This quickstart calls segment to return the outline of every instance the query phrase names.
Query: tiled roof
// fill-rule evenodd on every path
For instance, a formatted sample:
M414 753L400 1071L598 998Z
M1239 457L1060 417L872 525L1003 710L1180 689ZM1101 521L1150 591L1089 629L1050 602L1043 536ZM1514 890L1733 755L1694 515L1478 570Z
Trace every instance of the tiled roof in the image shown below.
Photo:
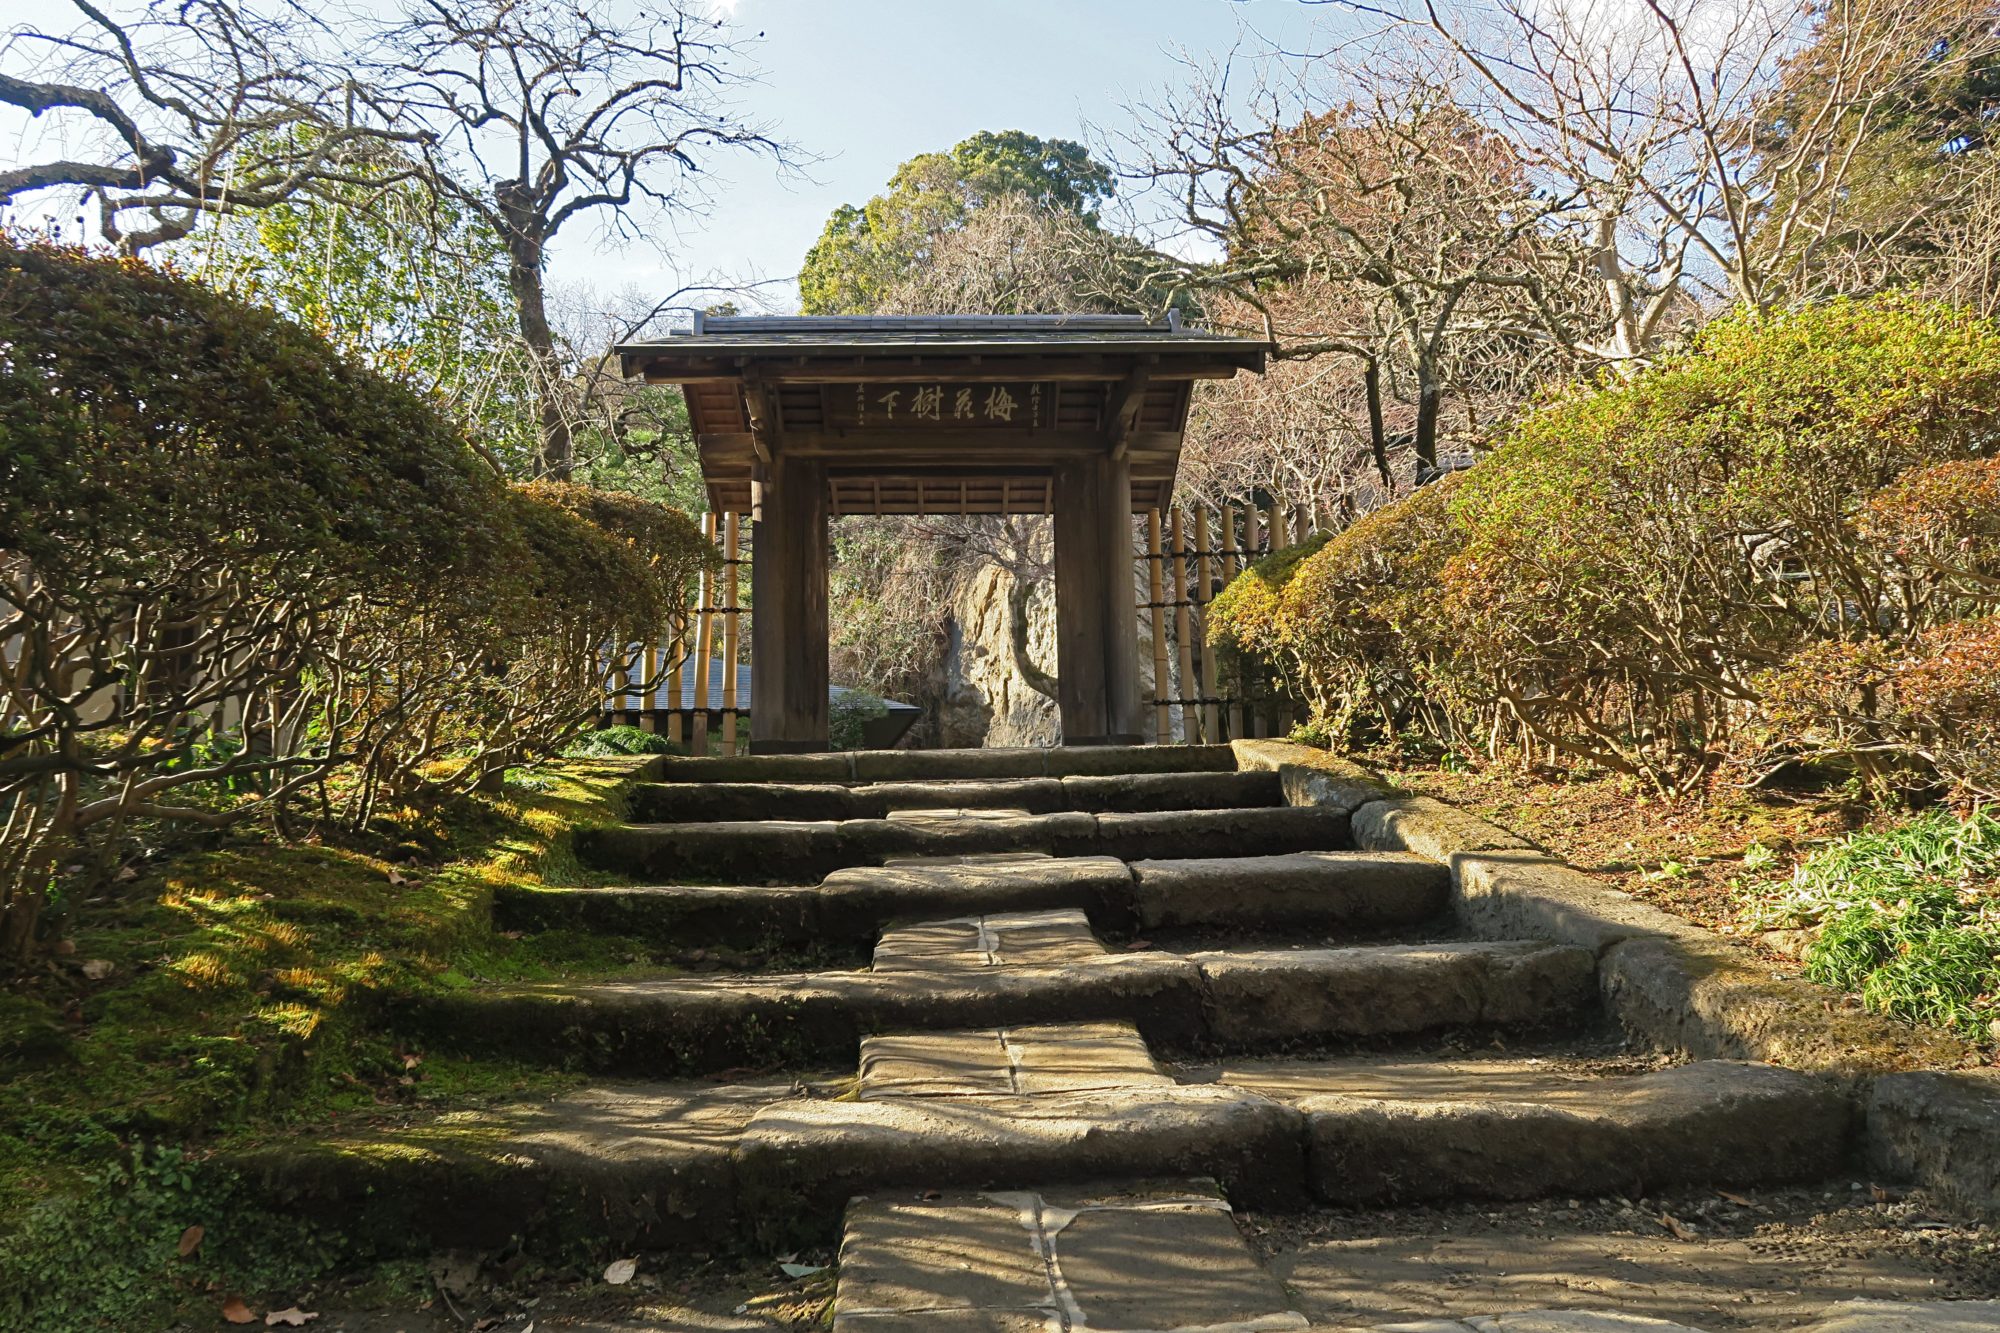
M684 355L705 350L741 352L765 351L799 355L850 353L858 349L1040 351L1062 348L1216 351L1260 354L1268 348L1263 340L1213 334L1183 326L1176 313L1161 323L1135 316L1094 314L961 316L697 316L691 329L671 331L666 337L623 344L617 350L630 358L650 354Z

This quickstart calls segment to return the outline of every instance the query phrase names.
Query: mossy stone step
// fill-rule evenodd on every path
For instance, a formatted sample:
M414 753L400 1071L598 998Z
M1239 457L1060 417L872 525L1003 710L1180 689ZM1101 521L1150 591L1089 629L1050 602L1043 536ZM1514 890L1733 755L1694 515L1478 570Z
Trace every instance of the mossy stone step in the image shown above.
M849 785L837 783L668 782L640 784L631 792L630 809L635 823L765 820L833 820L886 818L894 811L921 808L1017 808L1036 814L1064 811L1142 813L1168 810L1243 808L1284 804L1277 773L1252 771L987 779L936 779Z
M1098 930L1120 935L1166 927L1327 932L1417 926L1441 916L1448 906L1449 873L1434 861L1406 854L1341 850L1249 857L1125 863L1113 857L1052 857L1045 853L1004 853L942 858L895 858L882 865L833 871L818 887L726 885L557 889L503 885L494 892L495 923L507 930L583 930L626 935L681 949L719 945L743 949L864 949L886 926L899 921L1060 908L1082 909Z
M907 1333L966 1330L1197 1329L1268 1333L1307 1327L1278 1284L1258 1263L1235 1224L1227 1201L1212 1181L1193 1180L1092 1187L1075 1185L952 1195L918 1200L859 1198L846 1211L833 1324L836 1333Z
M1308 1116L1309 1164L1316 1198L1336 1204L1374 1204L1456 1198L1521 1199L1548 1196L1640 1195L1676 1185L1750 1185L1817 1179L1840 1170L1849 1155L1852 1106L1841 1089L1826 1080L1769 1065L1709 1060L1636 1074L1609 1074L1536 1060L1492 1059L1435 1060L1403 1057L1225 1064L1216 1081L1285 1101Z
M637 878L756 884L812 884L837 870L907 858L1036 851L1063 857L1176 858L1341 849L1350 846L1346 812L1314 807L1263 807L1242 809L1098 814L1076 812L973 818L946 815L839 821L759 821L637 825L577 831L576 853L586 864Z
M696 757L663 756L650 764L647 776L655 781L857 783L1235 771L1238 765L1234 750L1228 745L1157 745L866 751L792 755Z
M691 978L578 985L479 989L403 999L391 1017L396 1029L430 1046L545 1062L562 1067L650 1076L851 1062L867 1034L1103 1020L1131 1020L1157 1051L1251 1051L1467 1028L1555 1028L1579 1025L1597 1000L1588 952L1540 944L1450 943L1341 949L1109 953L1058 964Z

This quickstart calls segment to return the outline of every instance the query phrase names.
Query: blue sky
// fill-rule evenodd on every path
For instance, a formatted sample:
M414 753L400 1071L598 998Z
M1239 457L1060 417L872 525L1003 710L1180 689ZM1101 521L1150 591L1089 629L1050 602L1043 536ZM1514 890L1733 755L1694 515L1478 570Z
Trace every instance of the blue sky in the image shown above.
M980 130L1020 129L1039 136L1085 139L1087 125L1114 133L1131 122L1126 107L1182 80L1181 53L1199 60L1223 58L1240 42L1246 55L1272 39L1300 41L1325 13L1289 0L738 0L731 8L743 35L765 34L751 49L762 81L740 91L741 110L823 160L810 170L811 180L784 182L764 166L744 161L722 163L711 218L656 242L680 274L790 276L836 205L861 202L881 190L897 164L921 152L943 149ZM552 265L554 276L603 288L655 287L669 280L668 263L644 245L604 254L598 238L585 231L566 243Z
M1187 79L1182 60L1217 61L1239 47L1247 60L1276 42L1299 45L1329 13L1293 0L705 0L731 15L759 78L736 89L738 110L818 160L803 179L782 179L764 162L727 155L710 160L708 215L685 220L645 242L615 246L595 228L580 226L560 237L550 265L555 284L656 298L684 280L719 274L734 279L789 279L835 206L877 194L899 163L921 152L944 149L977 131L1012 129L1091 142L1089 127L1114 135L1132 123L1127 108ZM44 157L65 146L52 124L0 111L0 163ZM80 22L65 0L0 0L0 19L10 31L26 23L62 32ZM390 0L349 0L362 11L384 11ZM114 0L112 11L126 15L140 0ZM647 0L579 0L622 7ZM770 293L782 307L793 299L787 289Z

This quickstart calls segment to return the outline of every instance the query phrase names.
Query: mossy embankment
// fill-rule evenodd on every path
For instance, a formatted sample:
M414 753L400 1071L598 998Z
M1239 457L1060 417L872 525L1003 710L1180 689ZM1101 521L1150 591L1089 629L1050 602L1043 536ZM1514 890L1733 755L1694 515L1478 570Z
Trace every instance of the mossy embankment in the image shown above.
M384 823L364 839L289 842L245 832L133 863L102 895L66 905L61 940L47 966L0 996L0 1330L158 1327L183 1300L211 1304L223 1291L305 1279L353 1247L315 1219L273 1216L212 1162L219 1152L303 1130L358 1125L558 1091L577 1080L562 1070L429 1052L394 1030L392 1000L495 982L536 982L664 970L641 940L564 930L522 935L495 929L489 905L499 884L555 887L607 881L577 864L575 831L616 823L644 759L579 759L510 775L504 789Z

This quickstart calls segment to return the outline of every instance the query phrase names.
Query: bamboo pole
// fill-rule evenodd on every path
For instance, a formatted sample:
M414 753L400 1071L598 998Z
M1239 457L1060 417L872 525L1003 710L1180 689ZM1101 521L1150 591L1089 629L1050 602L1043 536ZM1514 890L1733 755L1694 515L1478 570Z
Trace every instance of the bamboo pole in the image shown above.
M683 743L686 732L681 711L682 706L683 664L689 653L689 622L684 618L680 633L670 646L672 657L668 667L665 689L667 713L667 736L669 741L677 746ZM699 583L695 599L699 602Z
M1182 510L1174 508L1171 516L1170 547L1172 554L1172 586L1178 674L1180 687L1183 740L1191 744L1197 739L1199 722L1198 706L1190 697L1194 684L1187 579L1187 546Z
M1220 734L1213 650L1207 640L1207 606L1213 595L1213 575L1208 512L1206 505L1198 504L1193 509L1197 561L1195 599L1197 636L1200 640L1199 653L1199 673L1202 725L1201 740L1210 743L1219 742Z
M733 511L726 514L723 581L723 633L724 637L722 695L723 752L734 755L738 749L738 691L739 631L738 596L739 588L737 559L740 546L740 515Z
M704 573L701 585L701 599L697 610L698 626L690 749L694 755L707 755L708 749L709 661L713 646L714 613L713 606L717 589L715 573ZM717 515L712 511L703 517L703 534L712 545L717 536Z
M649 642L644 648L641 663L641 679L640 710L638 723L645 731L658 732L658 685L657 678L660 652L657 642Z
M1161 525L1160 509L1148 509L1146 524L1148 561L1149 615L1153 646L1153 690L1156 742L1164 744L1171 742L1170 699L1172 695L1164 630Z

